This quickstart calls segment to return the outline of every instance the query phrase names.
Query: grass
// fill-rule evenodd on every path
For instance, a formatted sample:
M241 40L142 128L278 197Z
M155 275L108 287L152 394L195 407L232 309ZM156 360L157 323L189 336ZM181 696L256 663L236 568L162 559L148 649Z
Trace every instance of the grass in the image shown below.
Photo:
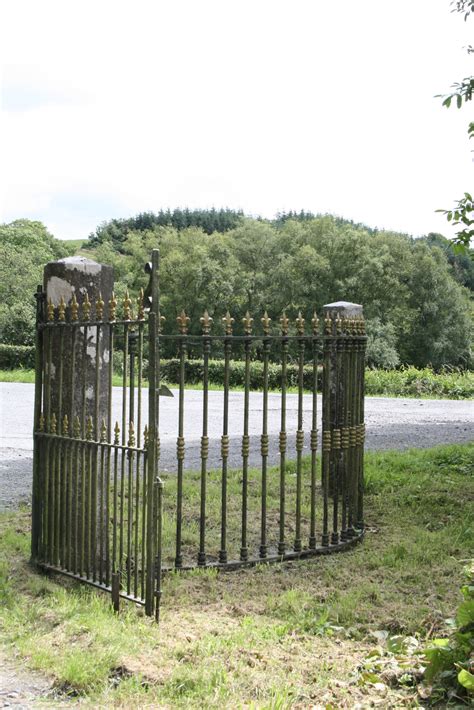
M474 546L472 504L474 497L474 445L440 447L422 451L370 453L366 454L367 532L364 543L336 556L224 573L204 569L165 577L161 624L157 626L131 604L114 616L108 597L66 580L39 575L28 566L29 511L25 509L0 516L0 637L10 653L51 677L57 698L77 697L91 706L124 707L240 707L278 709L316 705L332 709L377 703L383 707L413 707L418 705L416 690L362 670L368 659L382 653L381 631L425 639L442 628L443 618L452 614L457 603L462 564Z
M366 390L366 396L382 396L451 399L469 399L474 397L474 372L470 371L447 370L441 373L435 373L430 368L418 369L411 366L403 369L387 371L367 369L365 378ZM34 383L34 369L0 370L0 382ZM113 386L122 386L123 382L122 376L113 374ZM187 389L202 389L202 383L197 382L186 384ZM210 383L209 390L222 390L222 385ZM243 391L243 387L233 386L232 391ZM289 387L288 392L293 393L297 392L297 388ZM173 387L177 387L175 383L166 383Z

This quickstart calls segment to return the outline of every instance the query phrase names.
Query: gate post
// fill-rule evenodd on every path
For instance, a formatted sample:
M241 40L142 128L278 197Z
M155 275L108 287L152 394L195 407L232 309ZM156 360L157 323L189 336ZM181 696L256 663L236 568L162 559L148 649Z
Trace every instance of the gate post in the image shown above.
M323 430L323 484L324 500L332 499L332 522L328 518L328 509L326 513L327 522L323 536L323 545L336 545L356 536L356 529L363 530L363 451L365 434L364 419L364 389L365 329L362 305L340 301L324 305L323 414L322 426Z
M68 257L45 265L44 271L44 295L48 317L48 328L42 332L42 371L44 379L42 405L39 410L46 423L47 429L62 437L71 437L74 425L75 437L98 443L108 430L109 438L111 433L110 370L112 359L110 349L110 330L104 326L102 315L104 304L109 302L113 293L113 267L95 262L83 257ZM101 519L98 502L90 511L92 521L91 538L96 544L94 553L101 566L99 541L106 530L107 521L105 513ZM71 541L74 533L63 518L58 524L55 558L56 565L58 560L57 549L67 540ZM60 467L58 463L57 470L59 493L65 500L68 483L66 476L60 477ZM57 443L58 457L65 456L69 445L68 440L59 438ZM97 467L92 483L93 491L98 490ZM44 490L38 490L40 503L44 496ZM78 506L86 505L86 500L77 500ZM35 420L35 430L41 429L40 422ZM60 515L56 504L56 519ZM43 500L43 509L49 502ZM81 322L76 323L81 312ZM38 482L39 489L44 483Z
M97 417L99 430L103 417L107 422L108 406L108 376L110 357L108 341L104 327L99 330L92 324L88 329L77 327L76 348L84 347L85 358L76 357L74 364L75 376L72 380L72 343L64 337L61 358L60 325L59 337L56 341L57 348L53 349L51 363L51 385L50 402L45 402L45 407L56 414L58 422L62 423L62 417L66 414L72 426L72 416L81 415L84 404L86 409L83 415L87 418L91 416L95 426ZM44 271L44 290L47 303L51 301L56 310L63 298L67 311L74 295L80 304L87 294L90 300L92 314L95 314L95 306L100 294L104 303L108 303L112 295L114 282L112 266L100 264L83 257L69 257L46 264ZM99 371L99 392L93 392L97 367ZM86 388L84 401L84 393L78 383L89 382ZM99 433L94 425L95 438L99 440Z

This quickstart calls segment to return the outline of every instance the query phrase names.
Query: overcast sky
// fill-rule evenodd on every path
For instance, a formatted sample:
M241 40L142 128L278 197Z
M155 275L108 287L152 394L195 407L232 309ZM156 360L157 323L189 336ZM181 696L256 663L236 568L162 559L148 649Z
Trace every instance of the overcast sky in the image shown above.
M1 3L0 222L20 218L39 219L59 238L85 238L102 220L170 207L229 207L268 217L289 209L333 213L374 226L420 234L436 230L448 235L445 219L433 211L446 207L472 187L473 161L466 133L472 110L444 109L434 95L447 91L452 83L472 73L474 60L462 47L474 42L474 18L464 22L461 15L450 14L449 0L276 0L93 0L13 0Z

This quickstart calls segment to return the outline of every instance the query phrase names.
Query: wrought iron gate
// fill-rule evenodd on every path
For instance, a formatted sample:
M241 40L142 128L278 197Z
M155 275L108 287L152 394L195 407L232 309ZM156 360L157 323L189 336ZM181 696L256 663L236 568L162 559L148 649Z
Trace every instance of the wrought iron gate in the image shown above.
M116 609L121 596L144 604L147 615L159 612L162 571L214 566L226 568L326 554L350 546L363 536L364 354L366 337L363 318L338 304L327 305L321 321L315 312L308 325L301 313L292 321L283 312L276 325L265 312L257 324L248 312L238 323L228 313L214 322L206 310L196 328L183 310L176 318L177 327L163 322L159 307L159 255L156 249L148 266L150 286L139 296L135 310L127 292L118 317L115 297L104 305L100 294L85 294L80 305L74 296L68 304L46 302L42 288L38 289L32 557L42 567L64 573L111 592ZM160 408L163 363L160 352L165 345L177 354L176 431L176 464L160 472ZM199 360L202 394L201 434L199 442L200 467L186 467L186 387L190 356ZM213 393L210 384L215 351L223 358L223 394ZM121 361L120 422L114 422L115 398L112 378L117 356ZM238 413L231 402L232 373L238 362L243 371ZM223 415L219 438L209 432L210 396ZM106 342L108 351L105 418L99 416L104 391L100 350ZM87 359L88 348L95 348L94 367L76 383L78 363ZM318 380L322 379L322 454L318 458ZM257 359L261 364L261 386L258 393L252 391L252 365ZM270 370L278 365L279 398L270 391ZM269 427L269 408L278 408L278 433ZM219 446L220 464L217 469L209 464L210 448ZM251 415L258 409L262 420L259 434L250 427ZM287 422L290 404L296 410L294 425ZM145 391L148 395L148 416L142 410ZM237 443L240 449L238 464L232 448ZM64 397L65 382L69 383L68 399ZM251 465L258 450L259 466ZM290 439L294 439L294 457L290 452ZM279 461L272 467L272 450ZM70 395L80 387L81 397Z

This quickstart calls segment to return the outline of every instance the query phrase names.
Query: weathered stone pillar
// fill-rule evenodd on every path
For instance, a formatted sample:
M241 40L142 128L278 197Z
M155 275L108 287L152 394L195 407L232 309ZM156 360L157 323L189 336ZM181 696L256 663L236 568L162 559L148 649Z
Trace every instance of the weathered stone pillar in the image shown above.
M105 304L105 313L113 291L113 267L100 264L83 257L69 257L47 264L44 270L44 288L47 304L51 298L58 319L58 308L62 298L66 306L66 321L73 322L77 319L70 310L74 295L78 304L78 314L79 320L90 320L91 325L64 329L59 326L55 329L50 343L45 343L45 364L48 369L48 356L51 351L50 375L51 390L50 397L50 414L56 413L59 431L65 414L68 418L69 426L73 426L75 416L79 418L82 436L86 433L84 429L88 417L92 417L94 438L98 439L102 418L107 422L109 365L110 361L108 328L92 324L96 319L96 304L100 295ZM84 307L87 298L90 303L90 309ZM97 417L99 432L95 430ZM89 316L84 318L89 311Z
M82 257L73 257L46 264L44 271L45 312L49 325L43 329L43 362L44 366L43 411L49 438L44 449L45 474L43 478L44 494L48 496L47 533L49 561L95 581L108 583L107 553L108 545L107 479L103 470L111 452L98 442L111 438L110 404L111 328L104 320L113 291L113 268Z
M358 520L359 492L362 473L363 425L363 400L364 356L365 330L363 326L363 306L353 303L340 301L323 305L325 323L323 385L325 396L323 414L323 469L325 473L328 495L332 497L332 521L328 521L327 543L337 544L353 537Z

